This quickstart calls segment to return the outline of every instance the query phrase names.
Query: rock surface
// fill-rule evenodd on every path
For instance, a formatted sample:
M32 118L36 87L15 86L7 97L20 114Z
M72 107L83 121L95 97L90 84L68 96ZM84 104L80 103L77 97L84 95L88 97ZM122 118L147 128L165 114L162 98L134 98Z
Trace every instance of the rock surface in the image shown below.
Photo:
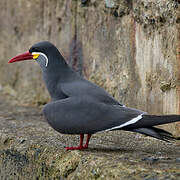
M63 135L56 132L45 122L42 116L40 108L25 106L18 106L16 101L0 93L0 179L115 179L130 180L141 179L145 180L154 179L162 180L167 179L177 180L180 175L180 145L178 142L171 144L143 136L138 134L125 132L121 131L117 132L102 133L98 133L92 136L89 149L82 151L66 151L63 146L73 145L77 145L80 137L68 135Z

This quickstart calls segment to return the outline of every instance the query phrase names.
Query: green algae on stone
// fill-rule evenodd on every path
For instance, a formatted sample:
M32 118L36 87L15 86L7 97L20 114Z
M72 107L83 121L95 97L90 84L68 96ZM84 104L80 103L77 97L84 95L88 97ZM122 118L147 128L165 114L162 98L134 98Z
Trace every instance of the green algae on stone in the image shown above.
M80 161L81 161L81 156L79 151L72 151L67 153L66 153L62 155L62 156L59 160L55 162L55 167L58 169L60 169L60 175L63 177L68 177L68 175L75 171L78 166Z
M176 84L172 84L172 82L168 82L162 81L160 83L160 89L164 92L165 92L171 89L171 88L175 88L176 86Z

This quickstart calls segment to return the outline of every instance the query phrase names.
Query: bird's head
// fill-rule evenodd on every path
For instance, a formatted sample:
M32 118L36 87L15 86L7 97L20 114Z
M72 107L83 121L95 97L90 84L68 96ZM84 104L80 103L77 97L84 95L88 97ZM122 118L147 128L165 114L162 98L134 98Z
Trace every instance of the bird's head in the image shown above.
M50 63L49 60L54 57L59 57L60 54L58 50L54 45L47 41L43 41L33 45L28 51L22 54L16 56L11 59L10 59L8 63L18 62L19 61L30 60L34 60L38 62L43 69L48 67Z

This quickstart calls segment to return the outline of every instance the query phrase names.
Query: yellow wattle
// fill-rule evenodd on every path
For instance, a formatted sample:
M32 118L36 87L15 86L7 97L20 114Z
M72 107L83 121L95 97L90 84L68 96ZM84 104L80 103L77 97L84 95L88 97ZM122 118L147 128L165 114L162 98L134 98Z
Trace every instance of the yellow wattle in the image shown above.
M37 59L39 55L40 54L33 54L33 59Z

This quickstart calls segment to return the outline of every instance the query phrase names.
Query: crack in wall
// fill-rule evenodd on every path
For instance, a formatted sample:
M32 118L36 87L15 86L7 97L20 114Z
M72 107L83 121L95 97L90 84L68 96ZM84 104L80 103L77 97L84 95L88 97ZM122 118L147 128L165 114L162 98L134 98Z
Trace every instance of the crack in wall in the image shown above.
M69 48L69 63L73 69L81 75L82 75L83 69L83 58L82 43L78 38L78 27L77 29L78 21L78 1L75 1L74 7L73 12L74 10L73 21L73 37L70 43Z

